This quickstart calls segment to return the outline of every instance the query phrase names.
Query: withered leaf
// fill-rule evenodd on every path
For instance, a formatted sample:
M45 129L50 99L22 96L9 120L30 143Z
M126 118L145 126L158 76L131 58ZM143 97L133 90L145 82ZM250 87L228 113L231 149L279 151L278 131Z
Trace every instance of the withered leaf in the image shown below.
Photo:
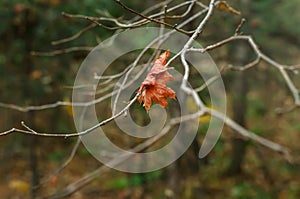
M232 7L225 1L220 1L220 2L217 7L218 9L224 11L237 15L241 15L241 12L238 11Z
M167 59L168 58L170 53L169 50L160 55L156 60L152 68L146 77L138 91L137 91L140 95L137 100L141 103L143 102L143 106L144 106L147 112L148 112L152 104L152 102L155 102L159 104L163 108L168 106L167 98L171 98L175 99L175 91L168 87L167 87L166 83L170 81L174 80L173 76L167 71L174 68L167 68L165 67Z

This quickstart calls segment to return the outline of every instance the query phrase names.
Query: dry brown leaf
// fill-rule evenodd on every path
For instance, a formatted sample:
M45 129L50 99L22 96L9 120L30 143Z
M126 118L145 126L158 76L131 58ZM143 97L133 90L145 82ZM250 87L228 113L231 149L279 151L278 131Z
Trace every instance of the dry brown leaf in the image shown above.
M226 1L220 1L220 2L217 7L218 9L224 11L237 15L241 15L241 12L236 10L237 9L232 8Z
M144 106L147 112L148 112L152 104L152 102L156 102L157 103L163 108L168 106L167 98L171 98L175 99L175 91L165 85L168 81L172 81L174 79L172 75L168 73L168 69L169 70L173 68L167 68L165 67L166 61L170 53L169 51L166 51L157 58L154 64L154 65L146 77L138 91L139 94L140 92L140 97L139 95L138 100L141 104L143 101L143 106Z

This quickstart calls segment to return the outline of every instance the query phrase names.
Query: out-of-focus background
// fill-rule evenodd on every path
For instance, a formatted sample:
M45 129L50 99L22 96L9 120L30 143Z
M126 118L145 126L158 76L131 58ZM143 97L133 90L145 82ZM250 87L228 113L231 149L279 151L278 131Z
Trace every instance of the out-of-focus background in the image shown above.
M180 159L168 167L154 172L143 174L130 174L111 170L100 176L92 183L74 194L71 198L178 198L182 199L199 198L238 198L289 199L300 198L300 161L299 157L300 147L300 124L299 109L283 115L276 114L274 110L278 107L291 105L293 99L277 69L262 62L256 67L242 73L227 71L224 76L228 100L228 115L255 133L288 147L295 158L293 163L289 163L280 155L252 141L244 141L233 135L231 129L225 128L221 137L214 149L205 159L198 160L197 152L210 118L202 118L198 139ZM0 5L0 102L25 106L52 103L59 100L70 101L72 92L69 86L72 86L78 68L88 52L84 50L51 56L33 56L32 51L48 52L73 47L93 47L113 34L115 32L99 28L94 28L73 41L65 44L52 46L51 42L73 35L91 23L87 20L62 17L62 12L95 16L108 15L127 18L134 16L111 0L85 0L79 1L63 0L1 0ZM75 138L66 139L35 137L17 134L0 137L0 198L14 199L23 198L34 198L34 195L43 195L47 193L53 193L101 165L81 146L73 160L58 176L38 189L32 189L32 184L38 184L56 169L67 158L76 142ZM227 2L241 12L247 21L242 30L246 34L251 34L263 52L280 63L287 65L300 64L300 1L266 0L262 1L256 0L238 1L233 0ZM24 121L36 130L43 132L69 132L74 130L71 108L60 107L52 109L24 113L0 107L0 132L15 127L20 127L20 122ZM203 45L212 44L233 34L242 17L217 9L199 40ZM230 64L241 65L253 60L254 54L246 43L239 41L214 50L210 54L219 66ZM161 1L123 1L129 6L137 11L141 11ZM106 105L111 102L108 101L99 106L109 115ZM300 82L299 75L294 75L293 80L298 86ZM192 28L197 25L197 21L190 24ZM180 2L174 0L173 5Z

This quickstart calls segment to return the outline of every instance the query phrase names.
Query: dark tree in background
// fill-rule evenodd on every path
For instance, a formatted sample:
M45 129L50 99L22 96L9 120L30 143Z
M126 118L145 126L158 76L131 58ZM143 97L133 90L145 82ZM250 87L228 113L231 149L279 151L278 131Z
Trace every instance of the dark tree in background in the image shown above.
M233 119L239 124L243 126L247 126L247 117L246 119L247 107L248 107L247 102L248 88L247 75L245 71L243 71L234 74L233 87L234 92L232 101L233 113ZM228 174L230 175L239 174L242 170L242 163L246 152L246 148L247 142L241 138L235 136L232 140L232 152L231 161L230 165L228 169ZM246 64L251 57L251 53L249 48L246 43L240 43L235 46L233 50L234 54L233 57L233 61L234 65L238 65L242 66ZM251 0L246 1L241 1L240 6L243 12L243 14L246 18L249 16L249 12L247 9L251 4Z

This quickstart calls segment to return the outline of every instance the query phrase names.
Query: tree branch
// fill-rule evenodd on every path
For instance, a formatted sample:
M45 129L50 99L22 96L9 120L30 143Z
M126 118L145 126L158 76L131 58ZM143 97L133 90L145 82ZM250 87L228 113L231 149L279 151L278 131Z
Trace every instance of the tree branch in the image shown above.
M2 136L10 134L14 132L32 135L46 137L62 137L67 138L72 137L76 137L80 136L85 135L98 128L108 123L124 114L136 100L138 98L139 94L136 94L134 98L126 105L126 107L116 114L109 118L97 124L90 128L80 132L74 133L67 133L69 134L63 133L40 133L35 131L27 126L22 120L21 125L27 129L25 130L14 128L11 129L0 133L0 136Z

